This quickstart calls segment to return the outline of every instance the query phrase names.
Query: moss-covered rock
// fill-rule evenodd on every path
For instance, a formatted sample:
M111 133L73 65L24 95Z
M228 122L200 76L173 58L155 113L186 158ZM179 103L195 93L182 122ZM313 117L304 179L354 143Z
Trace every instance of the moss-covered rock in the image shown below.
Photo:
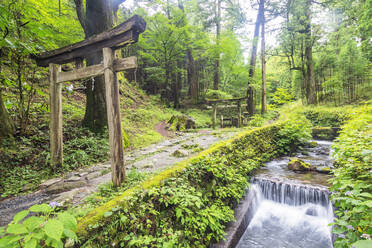
M322 167L318 169L317 172L325 174L330 174L331 172L331 168L329 167Z
M315 169L315 168L310 165L310 164L305 162L302 160L298 158L292 158L288 164L288 169L294 171L311 171Z
M328 140L332 140L336 138L338 136L339 132L340 129L335 127L314 127L312 130L312 134L313 138L317 139Z
M168 122L169 126L168 127L169 130L174 131L184 131L188 129L194 129L196 128L196 124L194 120L190 117L186 115L173 115Z
M177 150L172 153L172 156L177 157L186 157L190 154L185 150L179 149L181 150Z

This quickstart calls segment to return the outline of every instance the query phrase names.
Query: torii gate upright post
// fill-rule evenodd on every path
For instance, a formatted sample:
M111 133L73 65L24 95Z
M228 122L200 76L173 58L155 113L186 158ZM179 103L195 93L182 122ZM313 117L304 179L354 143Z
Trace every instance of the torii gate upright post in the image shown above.
M109 138L111 159L112 177L113 185L118 186L123 182L125 178L124 151L123 141L122 134L120 112L120 102L119 89L118 84L117 75L114 69L114 64L115 54L112 48L103 48L103 60L105 83L106 98L107 116L109 131Z
M120 59L115 59L115 50L133 43L137 42L140 33L144 32L146 25L145 21L139 16L136 15L125 22L105 32L99 34L77 43L58 49L33 56L39 66L49 66L50 98L50 138L51 162L53 166L60 167L63 165L63 144L62 121L62 83L68 81L73 81L85 78L93 77L104 74L105 82L105 90L110 147L112 176L112 181L115 186L120 186L125 178L125 173L124 154L120 113L120 100L119 89L116 72L137 68L137 61L136 57L131 57ZM101 50L103 54L103 63L83 68L83 60L87 55ZM76 62L76 69L66 72L61 72L61 64L71 63L69 62Z

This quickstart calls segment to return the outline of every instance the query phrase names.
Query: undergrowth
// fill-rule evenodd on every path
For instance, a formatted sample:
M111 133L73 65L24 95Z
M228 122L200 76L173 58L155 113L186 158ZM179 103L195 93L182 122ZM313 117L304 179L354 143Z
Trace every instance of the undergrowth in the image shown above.
M334 231L338 236L334 246L338 248L351 247L372 247L372 242L371 238L372 234L372 192L372 132L372 107L366 105L354 110L352 119L343 126L340 136L336 140L333 146L334 150L334 156L336 160L335 169L333 170L334 176L331 180L332 184L332 201L334 202L336 218Z

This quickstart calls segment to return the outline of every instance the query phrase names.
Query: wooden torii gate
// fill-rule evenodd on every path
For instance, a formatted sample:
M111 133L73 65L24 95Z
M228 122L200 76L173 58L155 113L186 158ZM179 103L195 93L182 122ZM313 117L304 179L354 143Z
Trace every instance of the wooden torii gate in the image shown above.
M209 105L211 105L213 110L212 115L212 125L214 129L216 126L217 112L217 108L218 104L223 103L236 103L237 109L237 117L238 121L237 123L237 127L241 127L242 125L241 120L242 116L241 109L241 101L242 101L248 98L245 97L241 97L243 98L222 99L214 100L208 100L205 102ZM222 128L223 126L223 122L221 126Z
M115 50L134 43L138 41L139 34L145 31L146 25L145 21L139 16L135 15L123 23L105 32L96 35L77 43L51 51L46 52L33 56L39 66L45 67L49 66L50 100L50 138L51 160L52 164L56 166L62 166L63 162L63 145L62 122L62 83L68 81L72 81L96 76L104 74L107 114L111 160L112 176L112 180L115 186L119 186L123 181L125 177L125 169L123 145L120 112L120 98L117 77L116 73L120 71L137 68L137 61L136 57L131 57L120 59L115 59ZM83 67L83 60L90 54L101 50L103 51L103 63L87 67ZM67 72L61 72L61 65L75 61L76 67L74 70Z

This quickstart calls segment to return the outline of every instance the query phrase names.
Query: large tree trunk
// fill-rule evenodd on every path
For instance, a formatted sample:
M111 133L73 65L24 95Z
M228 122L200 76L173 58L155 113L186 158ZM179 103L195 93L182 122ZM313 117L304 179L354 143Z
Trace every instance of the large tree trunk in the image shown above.
M10 137L13 135L14 129L13 123L9 116L4 104L2 97L2 93L0 89L0 138L9 137Z
M264 5L264 0L260 0L258 12L255 26L254 35L252 43L251 57L250 61L249 74L249 79L247 93L247 110L249 115L253 115L255 111L254 99L253 94L253 87L250 85L253 80L255 71L256 60L257 54L257 47L259 36L259 31L260 23Z
M305 32L306 36L305 45L305 49L306 71L306 91L307 103L310 104L317 104L316 89L314 73L314 68L312 54L312 45L311 24L311 0L306 0L305 11L306 21Z
M189 86L189 92L191 96L192 101L194 104L197 103L199 93L198 80L197 72L194 59L193 56L192 49L189 47L186 52L188 64L187 65L187 82ZM184 9L183 2L182 0L178 0L178 6L180 10L184 13Z
M262 27L261 32L261 49L262 77L262 93L261 98L262 96L261 103L261 112L262 114L266 113L267 109L266 102L266 69L265 50L265 9L263 5L263 9L262 11L263 13L261 17L262 23L261 22Z
M85 39L110 29L113 25L113 14L118 8L119 4L126 0L86 0L86 8L84 9L82 0L74 0L75 2L77 14L85 33ZM98 132L102 131L107 124L106 102L105 95L104 76L98 76L91 80L89 80L85 83L86 89L86 107L83 125L94 131ZM102 52L98 52L96 53L90 54L86 61L87 66L97 64L102 62Z
M197 72L194 59L192 54L192 50L190 49L187 50L188 64L188 79L190 87L190 92L192 101L194 104L197 103L198 99L199 91L198 83L198 79Z
M220 41L221 21L221 0L217 0L215 13L216 23L216 37L217 53L214 65L214 81L213 88L214 90L218 90L219 86L220 76L219 77L220 63L220 47L219 49Z

